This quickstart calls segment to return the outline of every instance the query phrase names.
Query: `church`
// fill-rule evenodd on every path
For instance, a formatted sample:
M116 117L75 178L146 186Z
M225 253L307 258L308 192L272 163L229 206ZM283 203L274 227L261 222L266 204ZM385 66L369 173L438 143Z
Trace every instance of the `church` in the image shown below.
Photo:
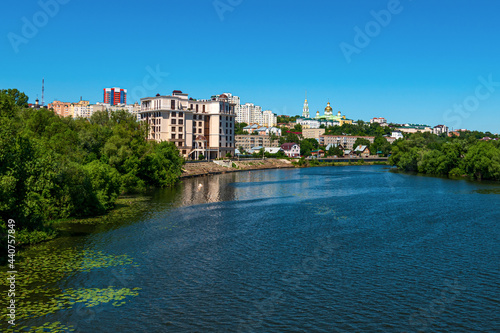
M316 116L314 118L310 118L307 96L306 97L303 109L302 118L302 122L305 124L319 122L319 125L323 124L327 126L341 126L346 123L347 124L352 124L352 119L347 119L345 115L342 115L339 110L336 115L332 114L334 113L329 101L327 105L324 110L324 115L320 115L319 111L316 112Z

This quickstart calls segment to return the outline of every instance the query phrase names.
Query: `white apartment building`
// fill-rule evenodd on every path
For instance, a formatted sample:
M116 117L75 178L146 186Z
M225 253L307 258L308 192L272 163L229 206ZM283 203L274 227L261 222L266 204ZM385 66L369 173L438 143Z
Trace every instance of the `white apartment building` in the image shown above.
M262 125L263 123L263 116L262 107L254 105L253 103L246 103L243 105L236 106L236 122L241 123L245 123L250 124L254 123Z
M448 134L449 130L447 126L443 125L438 125L433 128L433 134L439 135L445 133L443 134Z
M130 105L121 104L117 105L104 104L100 103L96 104L89 104L89 101L81 101L77 103L72 103L70 107L70 111L74 118L91 118L94 113L98 111L104 111L113 112L121 110L124 110L136 116L138 121L140 117L139 113L140 109L140 105L137 103Z
M395 138L396 140L399 139L403 139L404 137L402 132L398 131L394 131L391 133L391 137Z
M262 114L263 118L263 123L262 125L266 127L273 127L277 125L277 115L275 114L270 110L266 110L265 112L264 110Z
M240 97L232 95L231 93L224 93L220 95L215 95L210 98L213 99L218 99L221 97L219 96L225 95L226 97L228 102L232 104L235 104L235 108L236 107L240 105Z
M375 123L379 123L381 127L382 126L388 126L387 121L386 119L382 117L377 117L379 118L375 117L377 118L372 118L370 121L371 124Z
M234 155L235 145L234 134L235 126L235 104L229 101L227 95L212 96L211 100L201 100L189 99L188 95L176 90L171 95L142 98L140 116L141 120L149 124L150 129L148 135L148 139L160 142L165 141L174 142L183 156L187 159L197 159L201 155L213 159L225 157L228 152Z

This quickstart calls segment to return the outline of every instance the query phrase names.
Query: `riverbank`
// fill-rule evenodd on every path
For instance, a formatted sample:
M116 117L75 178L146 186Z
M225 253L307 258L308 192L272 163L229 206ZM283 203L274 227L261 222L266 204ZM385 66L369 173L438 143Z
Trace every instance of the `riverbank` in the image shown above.
M251 159L253 160L235 161L227 161L220 163L226 165L220 165L213 162L208 162L186 163L183 167L181 179L218 174L245 171L272 169L293 168L302 167L342 166L355 165L386 165L386 162L376 161L369 161L359 160L339 162L330 162L313 160L297 159L293 160L281 159L263 159L265 160Z
M291 160L281 159L267 159L263 160L251 159L253 160L237 161L227 161L225 166L210 162L186 163L183 167L181 178L188 178L202 176L235 172L257 170L272 169L291 168L295 167Z

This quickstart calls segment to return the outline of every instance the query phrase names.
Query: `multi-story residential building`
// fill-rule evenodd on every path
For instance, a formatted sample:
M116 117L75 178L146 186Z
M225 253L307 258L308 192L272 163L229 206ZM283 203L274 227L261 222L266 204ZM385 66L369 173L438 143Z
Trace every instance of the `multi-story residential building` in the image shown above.
M224 94L216 96L209 100L201 100L189 99L187 95L176 89L171 95L141 98L141 109L140 114L141 120L149 124L148 139L160 142L165 141L174 142L183 156L188 159L197 159L201 155L213 159L224 157L228 153L234 156L235 144L234 136L235 126L235 104L230 102Z
M385 118L380 117L378 118L372 118L370 121L371 124L375 123L379 123L381 127L382 126L388 126L387 121Z
M319 140L320 136L324 134L326 130L325 128L303 128L302 130L302 134L304 138L311 138Z
M319 139L320 146L321 145L326 146L330 144L337 145L341 145L345 149L352 150L355 142L358 138L363 138L369 140L371 144L372 143L374 142L375 137L371 136L358 136L338 135L321 135Z
M62 117L73 116L71 108L71 103L67 102L63 102L55 100L54 102L48 104L48 108L53 110L55 114L57 114Z
M395 138L396 140L399 139L403 139L404 137L402 132L398 131L394 131L391 133L391 137Z
M104 98L103 100L104 104L116 105L119 104L126 104L127 96L127 91L126 89L122 89L118 87L114 87L116 88L104 88Z
M73 117L78 118L82 117L83 118L90 118L92 115L94 110L93 109L90 105L90 101L86 101L80 100L79 102L71 104L72 114Z
M268 127L273 127L277 125L277 115L275 114L270 110L266 110L262 112L263 122L263 126Z
M224 93L220 95L215 95L210 98L212 99L216 99L220 98L221 95L225 95L229 103L234 104L235 104L235 110L237 110L237 109L240 104L240 97L232 95L231 93Z
M427 132L431 133L432 132L432 128L431 127L427 125L415 124L405 124L401 127L399 127L396 129L402 132L407 133Z
M437 135L444 134L448 134L449 129L448 128L447 126L443 125L438 125L434 127L432 132Z
M277 139L272 141L270 136L256 135L236 135L235 139L236 141L236 148L243 147L243 149L247 151L253 148L258 146L265 147L279 147L279 143Z
M254 105L253 103L245 103L244 105L240 105L236 107L236 122L241 123L245 123L250 124L254 123L262 125L263 123L263 118L262 107Z
M131 104L127 105L125 104L115 105L105 105L105 109L109 112L114 112L122 110L124 110L136 116L138 121L139 119L140 121L140 114L141 107L139 103L133 103L135 104Z
M395 142L393 141L397 141L395 140L397 139L391 136L386 135L382 136L391 144Z
M297 118L296 121L297 124L301 125L303 129L305 128L314 129L318 129L322 127L327 128L325 127L336 126L340 126L340 122L332 120L321 119L301 118Z

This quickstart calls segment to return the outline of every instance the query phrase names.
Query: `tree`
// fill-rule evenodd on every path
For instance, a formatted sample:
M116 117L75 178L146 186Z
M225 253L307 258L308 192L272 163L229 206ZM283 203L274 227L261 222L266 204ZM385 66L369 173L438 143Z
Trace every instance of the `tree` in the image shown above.
M330 146L330 147L325 153L326 156L343 156L343 152L338 146L336 147L333 145Z
M357 138L353 146L353 149L357 149L355 148L359 146L359 145L366 146L369 148L371 143L370 142L368 139L364 138Z
M235 123L235 135L242 135L247 134L247 133L243 131L243 128L248 126L248 124L243 122L244 123Z
M370 153L375 156L380 150L384 156L385 155L389 154L391 150L391 146L390 144L385 137L379 136L378 136L374 139L374 143L370 145L369 146Z
M6 95L10 97L16 106L21 107L23 108L28 106L28 96L16 89L2 89L4 90L0 90L0 95Z
M308 138L301 141L300 142L300 154L303 156L310 156L312 151L315 150L317 150L319 148L319 144L317 140L316 139Z

